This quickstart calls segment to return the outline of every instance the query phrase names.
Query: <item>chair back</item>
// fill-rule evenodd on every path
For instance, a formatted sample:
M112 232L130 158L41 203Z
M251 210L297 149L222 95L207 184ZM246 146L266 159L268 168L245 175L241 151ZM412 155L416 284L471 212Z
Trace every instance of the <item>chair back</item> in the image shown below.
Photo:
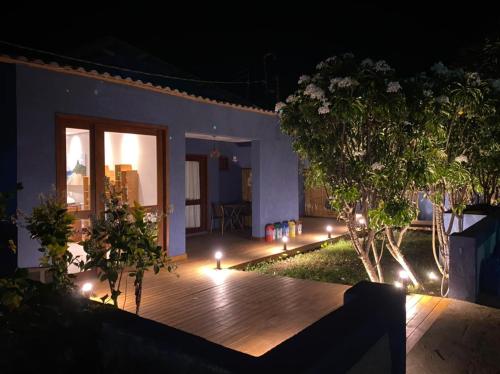
M224 216L224 209L221 203L211 203L212 211L212 215L215 217L220 218Z

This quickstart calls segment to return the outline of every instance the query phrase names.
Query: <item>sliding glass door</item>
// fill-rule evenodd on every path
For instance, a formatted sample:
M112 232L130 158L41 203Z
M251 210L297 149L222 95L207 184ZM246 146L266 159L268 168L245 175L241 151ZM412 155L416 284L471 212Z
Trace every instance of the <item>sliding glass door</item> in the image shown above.
M91 214L100 214L104 209L103 199L106 180L120 191L124 200L131 205L138 203L152 212L157 212L162 219L159 230L159 243L167 250L167 223L165 218L167 195L166 168L167 164L166 151L167 128L118 121L72 116L58 115L56 119L57 136L57 189L59 194L66 199L69 210L78 218L75 223L76 233L71 251L80 252L77 243L81 238L81 229L89 225Z

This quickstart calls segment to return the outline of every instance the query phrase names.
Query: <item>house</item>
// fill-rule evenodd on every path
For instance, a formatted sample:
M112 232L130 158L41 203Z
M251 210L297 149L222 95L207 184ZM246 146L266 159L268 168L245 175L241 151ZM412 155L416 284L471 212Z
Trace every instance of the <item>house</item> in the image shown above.
M113 183L124 188L128 201L137 201L150 209L168 213L161 226L160 239L168 254L174 258L186 257L186 229L208 230L211 203L221 201L229 202L241 199L242 169L252 170L246 186L251 190L251 232L253 237L263 238L266 223L299 218L298 160L287 137L281 133L277 116L272 112L226 99L225 95L203 84L198 87L187 78L183 81L168 80L168 86L160 76L139 77L140 73L60 59L44 61L35 56L24 57L17 51L0 56L0 106L3 134L0 138L1 160L0 191L12 190L19 181L25 187L17 193L16 208L28 213L37 204L39 193L50 193L53 189L66 196L68 206L77 218L76 228L88 226L90 215L103 211L102 197L106 176ZM37 267L39 255L37 243L30 239L25 229L18 229L18 267ZM74 242L71 250L79 254L82 250Z

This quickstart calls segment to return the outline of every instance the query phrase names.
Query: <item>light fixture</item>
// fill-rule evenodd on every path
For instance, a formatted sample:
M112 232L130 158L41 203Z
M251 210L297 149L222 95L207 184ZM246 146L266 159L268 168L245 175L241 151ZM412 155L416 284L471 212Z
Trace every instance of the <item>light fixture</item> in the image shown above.
M214 256L216 260L216 267L219 271L221 268L221 259L223 255L221 251L217 251Z
M358 223L358 224L362 225L366 225L366 220L363 216L362 214L356 214L356 219Z
M404 280L407 280L408 278L408 274L405 270L401 270L399 273L399 277Z
M430 271L429 273L428 271L428 275L427 273L429 279L432 281L434 281L438 279L437 275L432 271Z
M287 244L289 240L290 239L286 236L283 236L282 238L283 246L283 250L286 251L287 251Z
M92 283L88 282L85 282L81 288L81 291L84 296L89 297L91 292L93 288L93 287Z
M217 136L213 135L213 147L210 153L210 158L219 158L220 156L220 152L216 146L216 137ZM215 125L214 128L215 130Z
M331 239L331 234L333 229L332 226L328 225L327 227L326 225L326 230L328 234L328 239Z
M395 287L398 288L402 289L403 288L403 284L401 282L397 281L395 281L394 284Z
M233 155L232 158L232 162L234 163L238 163L238 157L235 155Z

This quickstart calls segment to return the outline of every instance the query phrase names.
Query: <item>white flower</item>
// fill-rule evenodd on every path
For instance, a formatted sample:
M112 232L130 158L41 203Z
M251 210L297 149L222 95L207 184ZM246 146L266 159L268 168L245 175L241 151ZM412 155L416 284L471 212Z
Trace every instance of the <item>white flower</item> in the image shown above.
M432 90L423 90L423 95L426 97L432 97L433 93Z
M298 97L297 96L292 94L293 95L289 95L286 99L286 103L293 103L297 101L298 99Z
M378 171L384 169L385 166L382 164L378 162L375 162L375 163L371 165L371 169L375 171Z
M457 157L456 156L455 161L458 163L467 163L468 161L468 159L466 155L461 155Z
M343 78L337 77L332 79L331 78L329 89L331 92L335 91L335 87L344 88L346 88L359 85L359 83L357 80L353 79L350 77L345 77Z
M318 113L321 114L326 114L330 112L329 105L328 103L324 102L322 106L318 108Z
M395 81L392 81L388 83L386 92L391 93L396 93L400 90L402 89L402 88L399 82Z
M437 97L436 101L441 104L449 104L450 102L449 97L444 95L440 95L442 96Z
M491 81L491 85L495 91L500 91L500 79L496 79L496 80Z
M385 60L380 60L375 63L374 70L378 72L386 72L391 70L391 68L387 63Z
M278 102L277 104L276 102L275 108L275 112L278 113L282 111L285 106L286 108L286 104L282 102Z
M316 65L316 69L319 70L323 69L326 65L327 64L323 61L322 61Z
M311 83L310 85L309 83L304 91L304 95L308 95L309 96L313 99L317 99L320 100L324 98L324 91L320 88L314 84Z
M303 75L299 77L298 85L299 84L300 84L308 82L310 79L311 78L307 75Z
M359 150L361 151L357 151L353 152L353 156L357 157L361 157L365 155L366 153L366 151L364 150Z
M472 87L473 86L479 86L481 83L481 79L478 73L477 72L473 72L473 73L468 74L468 80Z
M372 59L368 58L367 58L362 61L361 61L360 65L363 67L372 67L374 64Z
M429 69L438 75L447 75L449 74L449 70L441 61L437 63L436 63Z

